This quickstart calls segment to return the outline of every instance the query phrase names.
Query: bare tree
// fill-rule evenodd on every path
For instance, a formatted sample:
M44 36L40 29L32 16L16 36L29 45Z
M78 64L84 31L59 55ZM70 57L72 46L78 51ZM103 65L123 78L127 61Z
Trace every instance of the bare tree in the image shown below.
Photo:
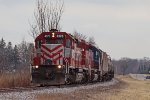
M141 73L148 74L150 69L150 59L149 58L145 58L145 57L142 59L133 59L125 57L123 58L122 58L119 60L113 60L113 65L115 66L116 70L117 73L115 74L123 74L123 75L131 73L137 74L135 73Z
M60 22L62 15L64 11L64 1L62 0L36 0L36 8L34 14L34 22L31 24L30 22L30 33L34 39L38 34L39 34L43 32L48 32L52 29L56 29L60 31L61 27L60 26Z
M55 2L53 1L54 2L50 1L50 6L49 4L48 9L47 13L48 11L47 15L48 29L49 32L51 29L56 29L60 31L61 27L60 29L60 22L62 15L64 11L64 1L62 0L55 0Z
M88 42L93 45L96 45L94 37L89 37L89 38Z
M73 33L73 36L78 39L86 40L87 38L87 36L79 32L77 32L76 29Z

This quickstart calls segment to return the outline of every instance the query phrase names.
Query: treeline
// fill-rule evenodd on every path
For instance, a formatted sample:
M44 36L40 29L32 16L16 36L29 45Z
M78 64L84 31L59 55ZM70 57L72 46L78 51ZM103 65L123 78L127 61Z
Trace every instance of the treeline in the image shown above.
M144 59L136 59L126 58L122 58L119 60L113 60L113 64L115 68L115 73L118 74L122 74L123 75L132 73L135 74L148 74L150 70L150 58L146 57L142 58Z
M0 40L0 74L6 72L10 73L19 70L29 70L29 69L31 62L32 49L34 45L32 43L28 43L25 41L24 40L19 44L13 46L11 42L6 43L4 39L2 37ZM145 57L142 59L136 59L126 58L122 58L119 60L112 60L115 69L115 73L117 74L121 74L123 75L131 73L146 74L148 74L150 70L150 58Z
M29 43L27 43L27 42L23 40L20 44L16 45L13 46L11 42L6 43L4 39L2 38L0 41L0 73L5 73L3 72L7 73L14 72L17 70L20 70L25 69L23 70L29 69L29 67L31 60L31 50L33 46L33 44Z

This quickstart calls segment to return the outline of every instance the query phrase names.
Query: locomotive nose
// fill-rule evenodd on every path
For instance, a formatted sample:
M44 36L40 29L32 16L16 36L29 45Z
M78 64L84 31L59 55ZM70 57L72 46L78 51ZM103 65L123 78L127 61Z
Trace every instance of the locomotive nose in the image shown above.
M57 74L53 71L47 71L45 75L47 79L52 80L56 79L55 78L55 74Z

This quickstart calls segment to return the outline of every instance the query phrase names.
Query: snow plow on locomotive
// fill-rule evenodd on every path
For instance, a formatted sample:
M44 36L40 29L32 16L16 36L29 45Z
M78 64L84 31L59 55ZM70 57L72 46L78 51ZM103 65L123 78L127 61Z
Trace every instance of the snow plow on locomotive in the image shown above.
M74 36L65 32L59 32L55 30L50 31L52 32L44 32L39 35L35 40L35 49L33 50L33 54L32 59L33 59L31 71L32 77L32 83L42 84L53 85L69 84L74 83L84 83L96 81L100 81L111 80L114 76L114 70L111 61L110 57L104 52L98 48L91 44L90 44L84 40L75 38Z

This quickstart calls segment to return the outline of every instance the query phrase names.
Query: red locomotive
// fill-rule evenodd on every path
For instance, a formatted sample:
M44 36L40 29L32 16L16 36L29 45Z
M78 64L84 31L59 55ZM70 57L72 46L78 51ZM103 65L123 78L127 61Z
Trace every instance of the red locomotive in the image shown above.
M59 32L56 30L52 30L49 32L44 32L37 36L35 40L35 48L33 52L32 73L32 82L35 83L41 84L56 85L64 84L79 83L83 83L97 81L111 80L114 76L114 70L111 61L110 57L104 52L98 48L91 44L90 44L84 40L75 38L74 36L65 32Z

